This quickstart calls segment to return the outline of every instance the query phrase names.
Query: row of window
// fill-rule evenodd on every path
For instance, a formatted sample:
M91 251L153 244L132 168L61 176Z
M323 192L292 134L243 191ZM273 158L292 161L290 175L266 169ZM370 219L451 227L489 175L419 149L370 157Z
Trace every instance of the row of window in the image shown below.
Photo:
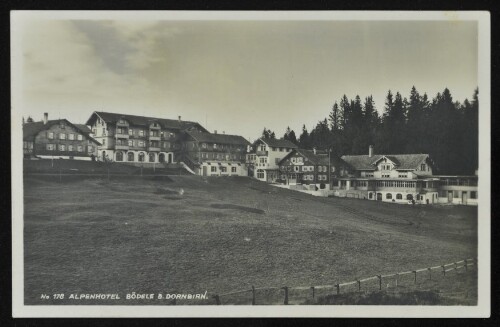
M234 160L243 160L245 159L245 155L230 154L216 153L206 153L205 152L201 153L201 159L227 160L225 161ZM195 154L195 157L197 157L197 154Z
M393 194L391 193L386 193L385 198L386 199L390 200L393 199ZM397 193L395 199L398 200L403 200L403 196L401 193ZM413 195L411 194L407 194L406 196L406 200L413 200ZM369 199L373 199L374 193L370 192L368 196L369 196ZM378 193L377 196L380 201L382 197L381 193Z
M227 167L223 166L219 166L219 168L220 172L224 173L227 172ZM211 166L211 172L217 172L217 166ZM237 167L231 167L231 171L232 173L236 173L237 171Z
M80 145L74 146L76 145L57 144L59 145L53 144L46 144L46 150L50 151L54 151L57 149L58 151L62 151L75 152L73 151L80 152L84 152L84 146ZM88 150L86 150L90 153L94 151L94 150L93 146L88 146Z
M298 164L303 163L303 158L301 157L292 157L291 160L292 163L296 163Z
M59 133L58 138L61 140L67 140L65 139L72 140L76 140L81 141L83 140L83 136L81 134L71 133ZM48 132L47 137L49 139L54 139L57 137L56 133L52 132Z
M123 135L127 134L132 137L136 136L140 137L144 137L148 135L148 131L141 129L135 129L123 127L116 127L116 134L120 134ZM175 133L156 130L149 130L149 137L156 137L171 138L175 137ZM113 132L111 131L108 132L104 126L102 129L102 136L113 136ZM92 132L95 135L97 135L98 128L93 128Z
M467 191L460 191L456 190L452 191L445 190L441 190L439 193L439 196L442 197L448 197L449 192L453 192L453 198L460 198L460 197L462 193L463 192L467 193ZM472 199L477 199L477 191L470 191L469 198Z
M302 171L305 172L313 172L314 170L314 166L282 166L279 168L283 171L292 171L292 167L293 167L293 171L297 172L301 171L300 167L302 167ZM328 172L328 167L326 166L318 166L318 172ZM335 172L335 168L333 165L331 168L331 172Z

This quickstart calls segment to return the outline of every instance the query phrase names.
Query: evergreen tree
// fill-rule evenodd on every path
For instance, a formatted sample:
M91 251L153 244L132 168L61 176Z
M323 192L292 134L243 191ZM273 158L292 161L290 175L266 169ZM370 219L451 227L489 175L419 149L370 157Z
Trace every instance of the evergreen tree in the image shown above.
M301 148L308 149L310 145L309 138L309 134L305 125L304 123L302 130L302 133L299 138L299 145Z
M336 131L339 130L339 117L340 119L339 107L337 103L338 102L335 102L329 115L330 126L332 131Z

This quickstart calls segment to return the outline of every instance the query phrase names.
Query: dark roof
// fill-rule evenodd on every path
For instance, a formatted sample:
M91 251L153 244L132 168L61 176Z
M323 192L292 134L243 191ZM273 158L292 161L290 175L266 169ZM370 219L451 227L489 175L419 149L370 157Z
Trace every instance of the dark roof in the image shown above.
M86 134L91 134L92 132L92 131L87 125L83 124L72 124L75 126L79 129Z
M213 143L220 144L248 145L251 143L243 137L238 135L220 134L216 134L206 133L194 131L187 131L186 133L194 139L199 142Z
M418 168L418 165L429 158L429 154L398 154L392 155L375 155L371 157L367 155L345 155L340 158L350 165L356 170L375 170L375 165L381 158L385 157L395 163L396 167L395 166L396 170L401 169L401 170L408 169L414 169Z
M302 149L295 149L283 158L280 162L292 156L296 153L298 153L309 160L310 161L315 165L329 165L329 158L328 154L322 153L318 153L314 154L314 151L310 150ZM343 162L340 158L332 153L330 156L330 163L335 164L342 164Z
M73 124L66 119L59 119L57 120L48 120L45 125L43 121L30 123L25 123L23 126L23 140L32 141L35 136L40 132L47 129L56 124L58 124L62 121L78 130L87 137L94 142L100 145L101 143L89 136L89 133L85 130L82 129L80 124Z
M205 131L207 130L198 123L196 122L159 118L142 116L131 115L127 114L104 112L100 112L96 111L91 116L86 123L87 125L91 125L94 120L96 115L103 119L107 123L116 123L119 119L123 119L128 120L129 124L141 126L146 126L153 122L159 123L162 127L172 129L184 130L194 126L198 127Z
M259 140L265 143L269 146L274 147L282 147L295 149L299 147L290 141L283 139L260 138L259 139Z

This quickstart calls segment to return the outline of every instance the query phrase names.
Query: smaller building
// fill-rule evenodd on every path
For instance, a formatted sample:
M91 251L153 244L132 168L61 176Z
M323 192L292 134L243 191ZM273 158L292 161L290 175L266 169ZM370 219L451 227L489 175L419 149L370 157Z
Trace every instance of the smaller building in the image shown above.
M97 140L90 136L88 129L82 129L78 124L73 124L66 119L48 120L48 114L45 112L43 121L37 122L23 123L23 152L25 158L57 158L68 159L89 160L97 155L97 149L100 144Z
M282 159L294 150L298 148L295 144L287 140L282 139L260 138L253 143L247 155L247 163L249 167L248 175L262 181L273 183L278 182L280 177L279 164Z
M344 163L335 155L331 153L321 153L315 150L295 149L279 162L280 182L286 185L313 185L317 188L322 189L331 189L330 184L332 177L335 177L344 167Z
M245 163L247 148L250 144L246 139L239 135L219 134L189 130L185 132L182 142L181 160L195 173L202 176L247 176L247 167Z
M439 189L439 203L470 205L478 205L478 176L442 176L433 176L439 179L440 186Z

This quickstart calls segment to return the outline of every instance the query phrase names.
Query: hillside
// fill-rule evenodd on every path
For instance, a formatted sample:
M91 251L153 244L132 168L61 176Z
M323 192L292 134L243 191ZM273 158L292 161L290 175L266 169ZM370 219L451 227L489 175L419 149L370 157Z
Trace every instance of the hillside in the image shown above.
M399 205L361 200L337 198L320 198L276 187L247 178L203 178L196 176L175 176L165 180L143 179L86 179L60 182L25 175L25 296L27 304L41 304L40 293L117 293L138 292L142 293L191 292L213 294L252 287L331 284L340 281L349 281L357 278L443 264L477 256L477 208L450 206L440 207ZM71 303L54 301L53 303L82 304L90 303Z

